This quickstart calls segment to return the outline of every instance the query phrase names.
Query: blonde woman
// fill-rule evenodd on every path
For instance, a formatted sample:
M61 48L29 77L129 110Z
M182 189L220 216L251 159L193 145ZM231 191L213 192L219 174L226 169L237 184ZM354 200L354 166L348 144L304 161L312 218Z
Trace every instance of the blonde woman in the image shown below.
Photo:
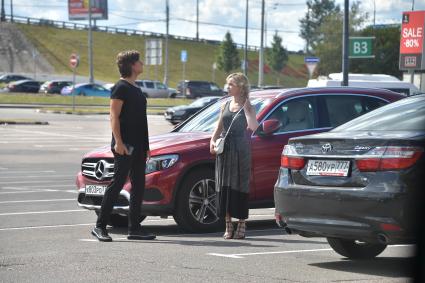
M230 126L230 130L226 137L223 152L216 156L216 171L215 175L217 196L218 203L217 204L219 216L224 216L226 221L226 230L224 235L224 239L241 239L245 238L246 225L245 221L248 217L248 208L249 184L251 169L251 154L250 137L247 130L255 131L258 126L255 110L249 100L249 92L250 88L248 79L243 73L233 73L227 77L228 94L233 98L222 105L219 120L211 138L210 145L210 153L215 154L214 146L217 139L225 136ZM233 225L232 218L238 219L238 224L236 230Z

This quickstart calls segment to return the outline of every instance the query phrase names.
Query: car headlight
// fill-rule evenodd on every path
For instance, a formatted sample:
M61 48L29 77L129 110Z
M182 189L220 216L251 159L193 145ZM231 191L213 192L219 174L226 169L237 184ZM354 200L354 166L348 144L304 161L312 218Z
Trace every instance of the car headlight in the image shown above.
M153 172L160 171L164 169L167 169L171 167L178 161L179 157L177 154L173 154L169 155L164 155L151 157L148 161L147 160L145 174L149 174Z
M175 111L174 114L175 115L180 116L184 114L186 112L182 110L177 110L179 111Z

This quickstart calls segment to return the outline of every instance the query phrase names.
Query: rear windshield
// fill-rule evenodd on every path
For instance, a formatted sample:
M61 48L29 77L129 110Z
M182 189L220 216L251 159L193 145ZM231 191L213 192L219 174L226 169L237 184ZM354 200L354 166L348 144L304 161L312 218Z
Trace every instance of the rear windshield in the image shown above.
M425 96L418 97L406 98L396 102L384 106L346 123L334 129L335 132L350 131L425 131Z

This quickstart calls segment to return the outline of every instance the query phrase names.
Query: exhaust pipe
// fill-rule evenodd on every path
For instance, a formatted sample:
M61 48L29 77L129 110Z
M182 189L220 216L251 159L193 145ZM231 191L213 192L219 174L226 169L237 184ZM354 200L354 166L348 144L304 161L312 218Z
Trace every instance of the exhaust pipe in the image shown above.
M377 236L377 238L379 243L387 245L389 243L389 239L388 238L385 234L381 233L380 232Z

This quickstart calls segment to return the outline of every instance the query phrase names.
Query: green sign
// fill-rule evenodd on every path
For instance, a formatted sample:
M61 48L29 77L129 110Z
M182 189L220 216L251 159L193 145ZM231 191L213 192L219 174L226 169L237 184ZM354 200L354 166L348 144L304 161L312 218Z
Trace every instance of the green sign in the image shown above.
M375 37L350 37L349 40L349 58L374 58L373 51L373 41Z

